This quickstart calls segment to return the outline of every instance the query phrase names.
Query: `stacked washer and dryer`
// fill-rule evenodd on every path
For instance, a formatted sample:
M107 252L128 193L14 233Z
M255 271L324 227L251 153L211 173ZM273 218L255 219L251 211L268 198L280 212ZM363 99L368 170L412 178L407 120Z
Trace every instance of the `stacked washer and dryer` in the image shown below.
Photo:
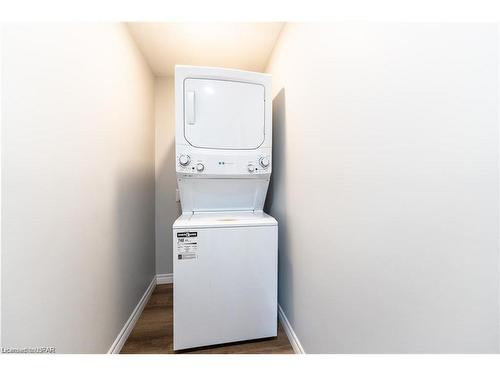
M276 220L262 211L272 170L272 104L270 94L271 76L267 74L226 69L185 66L175 66L176 152L176 171L182 209L182 214L173 225L174 303L174 350L268 337L277 336L277 243L278 228Z

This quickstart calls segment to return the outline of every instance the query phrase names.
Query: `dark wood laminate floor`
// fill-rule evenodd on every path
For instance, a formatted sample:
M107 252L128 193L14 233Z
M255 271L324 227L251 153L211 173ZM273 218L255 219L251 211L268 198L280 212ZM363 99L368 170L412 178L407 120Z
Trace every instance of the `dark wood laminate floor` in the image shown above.
M133 330L122 349L120 354L164 354L173 353L173 291L171 283L162 285L157 285ZM183 351L180 353L207 354L211 353L220 354L293 354L293 350L280 323L278 326L278 336L274 338L241 342L231 344L219 345Z

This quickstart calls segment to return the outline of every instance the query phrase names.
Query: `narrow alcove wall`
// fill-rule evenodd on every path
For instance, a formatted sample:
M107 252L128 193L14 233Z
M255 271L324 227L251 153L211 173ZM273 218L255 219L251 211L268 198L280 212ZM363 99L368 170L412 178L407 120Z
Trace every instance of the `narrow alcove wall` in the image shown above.
M107 353L155 275L154 216L154 76L123 24L12 24L2 28L2 347L7 348L54 347L57 353Z
M498 351L499 326L498 175L498 26L494 24L292 24L285 26L266 70L273 75L274 117L273 180L268 207L279 223L279 301L306 353L493 353Z

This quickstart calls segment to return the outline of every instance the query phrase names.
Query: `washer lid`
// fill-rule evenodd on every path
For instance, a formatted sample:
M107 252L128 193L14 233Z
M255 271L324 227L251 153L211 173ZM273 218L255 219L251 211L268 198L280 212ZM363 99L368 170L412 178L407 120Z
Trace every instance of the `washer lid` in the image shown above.
M236 149L240 150L257 149L263 144L265 135L265 88L261 84L215 79L187 78L184 82L184 136L187 142L195 147L217 149Z
M183 214L173 223L173 229L184 228L199 228L222 227L234 227L247 226L251 227L262 226L276 226L277 222L274 218L261 211L251 212L234 211L236 212L193 213L187 214Z

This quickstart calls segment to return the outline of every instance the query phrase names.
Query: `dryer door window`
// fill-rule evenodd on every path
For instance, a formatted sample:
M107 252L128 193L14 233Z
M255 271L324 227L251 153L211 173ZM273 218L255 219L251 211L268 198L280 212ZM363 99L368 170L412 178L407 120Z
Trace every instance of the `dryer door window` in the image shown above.
M221 149L256 149L264 142L265 108L264 104L265 94L263 85L240 82L209 79L190 79L184 80L184 137L193 146L202 148Z

